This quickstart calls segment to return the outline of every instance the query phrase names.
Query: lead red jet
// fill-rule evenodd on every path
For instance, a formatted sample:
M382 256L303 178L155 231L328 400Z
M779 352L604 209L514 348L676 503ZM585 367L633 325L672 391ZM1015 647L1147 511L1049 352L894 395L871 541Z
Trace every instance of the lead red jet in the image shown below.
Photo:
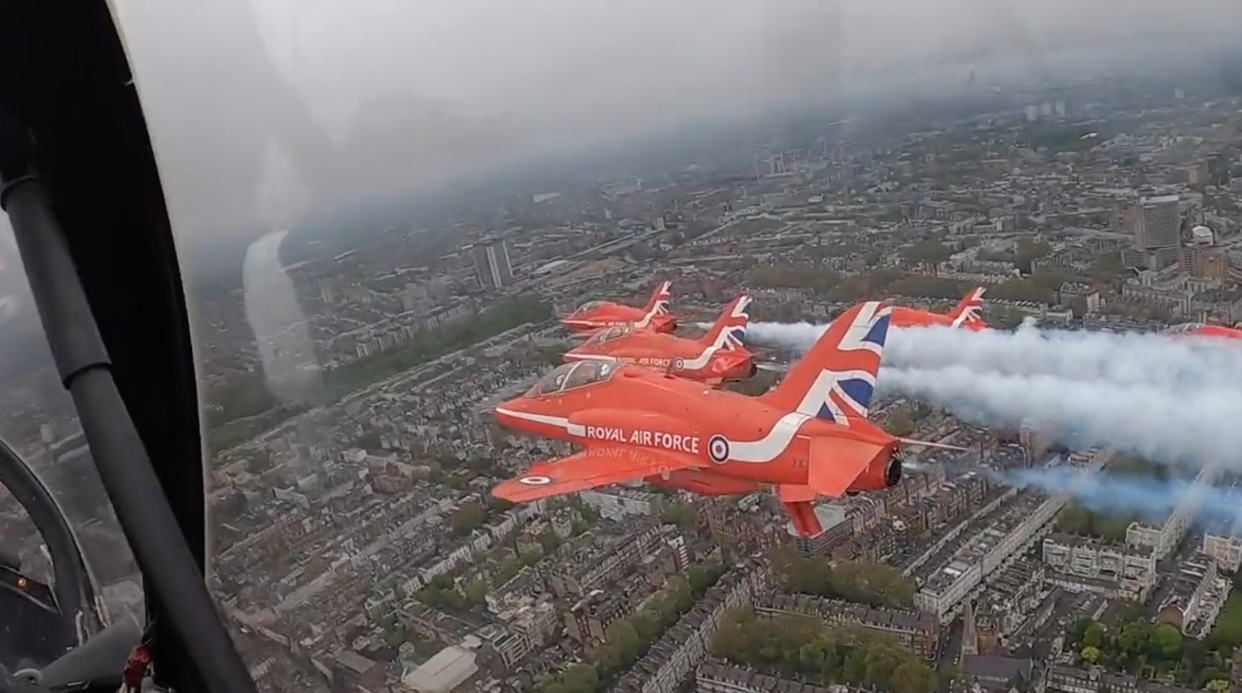
M752 298L744 294L730 302L712 328L701 339L686 339L667 334L625 326L615 326L598 331L584 343L564 354L565 362L592 360L634 364L656 369L680 377L716 385L726 381L743 380L754 376L757 370L753 355L743 346L749 318L747 310Z
M517 503L638 480L654 487L683 490L702 495L735 495L774 489L800 536L815 536L823 531L813 510L816 499L884 489L899 483L902 473L901 446L957 447L896 438L866 419L893 311L881 302L866 302L841 315L781 383L766 394L752 398L637 366L598 361L582 361L558 366L521 397L503 403L494 412L499 424L533 434L568 441L583 449L564 459L535 464L523 475L503 482L492 491L495 497Z
M654 292L645 307L638 308L605 301L593 301L582 305L571 314L561 320L561 324L578 336L588 336L601 329L616 326L632 327L649 330L660 333L672 333L677 327L676 319L669 313L670 290L671 282L665 281Z
M959 328L975 331L987 329L986 322L982 319L983 299L986 287L979 287L972 290L962 299L954 310L947 314L942 314L901 307L893 307L892 326L902 328L940 326Z

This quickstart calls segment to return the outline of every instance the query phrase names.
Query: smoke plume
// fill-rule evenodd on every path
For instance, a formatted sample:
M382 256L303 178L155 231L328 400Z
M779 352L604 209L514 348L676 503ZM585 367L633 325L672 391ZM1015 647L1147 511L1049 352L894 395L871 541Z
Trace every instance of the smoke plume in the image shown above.
M1167 388L1242 386L1242 350L1236 344L1207 339L1179 339L1160 334L1117 333L1094 331L1049 331L1027 326L1014 332L994 331L972 332L944 327L891 329L884 355L884 365L902 369L936 369L962 366L974 372L1022 376L1046 375L1074 381L1103 381L1123 385L1144 385ZM762 323L751 323L746 337L752 342L803 350L808 349L826 329L826 325Z
M1073 437L1073 442L1082 446L1112 446L1155 462L1183 464L1198 467L1213 463L1232 469L1242 469L1242 428L1236 424L1236 412L1242 411L1242 390L1218 387L1173 388L1143 384L1121 384L1096 380L1072 379L1043 374L1031 375L979 372L969 365L934 369L882 368L876 383L880 389L922 399L945 408L961 418L994 427L1028 425L1037 430L1062 433Z

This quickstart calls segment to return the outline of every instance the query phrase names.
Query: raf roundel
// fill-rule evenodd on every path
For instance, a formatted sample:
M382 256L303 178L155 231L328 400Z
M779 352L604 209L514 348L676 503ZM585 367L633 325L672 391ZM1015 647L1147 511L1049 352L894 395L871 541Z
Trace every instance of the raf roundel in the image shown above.
M673 358L672 365L673 370L683 370L685 365L684 361L681 357Z
M728 461L730 454L730 446L728 440L720 435L713 435L708 442L708 456L715 464L722 464Z
M527 476L519 479L519 482L526 485L537 486L547 485L551 483L551 479L546 476Z

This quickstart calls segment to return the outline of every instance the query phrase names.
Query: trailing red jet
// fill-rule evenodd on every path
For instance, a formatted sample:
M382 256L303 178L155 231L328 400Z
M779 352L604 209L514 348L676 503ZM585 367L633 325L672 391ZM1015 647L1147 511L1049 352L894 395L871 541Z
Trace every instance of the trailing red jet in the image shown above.
M627 326L615 326L600 330L581 345L563 355L566 362L589 360L634 364L664 371L672 375L715 385L725 381L742 380L754 376L757 370L753 356L743 345L749 318L747 311L751 298L745 294L733 300L710 330L701 339L688 339Z
M679 489L702 495L735 495L773 488L801 536L815 536L823 531L813 510L816 499L889 488L899 482L903 468L898 450L905 444L953 448L894 437L866 419L893 311L880 302L867 302L841 315L779 385L761 397L748 397L642 367L590 360L564 364L546 375L522 397L505 402L494 411L498 423L533 434L568 441L584 448L567 458L533 465L525 474L501 483L492 492L497 498L521 503L639 479L653 487Z
M1169 334L1232 340L1242 340L1242 330L1209 323L1188 323L1175 326L1168 330Z
M892 326L902 328L940 326L966 329L976 331L988 329L982 317L984 287L979 287L972 290L962 299L954 310L947 314L941 314L901 307L893 307Z
M668 307L671 296L670 289L671 282L665 281L654 292L645 307L638 308L605 301L593 301L582 305L571 314L561 320L561 324L577 335L586 336L606 327L624 326L650 330L661 333L671 333L677 328L676 320L669 312Z
M912 328L941 326L978 331L989 329L982 317L982 297L986 290L985 286L973 289L962 299L954 310L947 314L942 314L895 306L889 307L892 312L891 327ZM787 367L781 363L763 362L756 362L756 369L772 372L783 372Z

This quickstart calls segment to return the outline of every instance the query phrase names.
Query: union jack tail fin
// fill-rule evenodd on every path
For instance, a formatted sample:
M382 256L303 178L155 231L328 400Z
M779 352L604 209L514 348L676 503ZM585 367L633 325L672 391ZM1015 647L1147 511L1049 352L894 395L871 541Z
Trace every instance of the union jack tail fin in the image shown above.
M670 288L672 283L666 280L654 291L647 304L644 309L647 318L668 313L671 296Z
M868 414L893 310L881 302L865 302L854 307L838 317L805 356L793 366L784 380L760 398L777 408L846 425L850 419L865 419Z
M982 317L983 304L982 299L987 287L977 287L969 292L949 315L952 320L952 327L957 328L977 324L981 325L985 322Z
M703 345L724 350L735 350L744 348L745 337L749 319L748 308L751 302L750 296L743 294L734 299L726 308L711 329L699 340Z

